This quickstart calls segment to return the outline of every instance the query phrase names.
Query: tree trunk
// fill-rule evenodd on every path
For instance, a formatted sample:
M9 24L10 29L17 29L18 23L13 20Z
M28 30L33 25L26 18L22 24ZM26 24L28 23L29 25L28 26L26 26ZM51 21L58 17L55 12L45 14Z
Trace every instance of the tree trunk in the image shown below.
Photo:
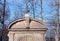
M42 0L40 0L40 5L41 9L40 10L41 20L43 21L42 9Z
M59 4L58 6L59 0L56 0L56 38L55 36L56 41L59 41Z

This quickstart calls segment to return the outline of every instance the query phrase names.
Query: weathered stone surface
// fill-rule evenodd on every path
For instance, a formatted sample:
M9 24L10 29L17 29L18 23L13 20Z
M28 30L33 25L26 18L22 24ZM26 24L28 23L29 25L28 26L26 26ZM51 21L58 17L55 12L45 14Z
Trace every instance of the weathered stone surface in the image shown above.
M22 19L19 19L9 24L8 28L9 32L8 34L9 40L10 41L45 41L45 38L46 26L43 22L35 19L31 19L27 20L29 19L26 20L26 18ZM27 27L28 27L28 28L27 29Z
M27 22L24 20L26 19L19 19L15 21L8 25L10 26L7 28L26 28L27 24L26 26ZM41 21L35 19L31 19L30 22L30 28L46 28L46 25Z

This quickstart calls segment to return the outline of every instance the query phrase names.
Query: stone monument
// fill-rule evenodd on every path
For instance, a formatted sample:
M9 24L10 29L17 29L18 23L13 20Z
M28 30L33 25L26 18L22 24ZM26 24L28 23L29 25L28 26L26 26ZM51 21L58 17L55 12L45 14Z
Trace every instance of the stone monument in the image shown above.
M7 41L46 41L45 38L45 34L47 29L45 23L44 25L44 21L43 23L42 21L30 18L28 14L25 14L25 17L23 19L19 19L15 21L13 21L13 22L9 24L8 29L9 33L8 34L9 40Z

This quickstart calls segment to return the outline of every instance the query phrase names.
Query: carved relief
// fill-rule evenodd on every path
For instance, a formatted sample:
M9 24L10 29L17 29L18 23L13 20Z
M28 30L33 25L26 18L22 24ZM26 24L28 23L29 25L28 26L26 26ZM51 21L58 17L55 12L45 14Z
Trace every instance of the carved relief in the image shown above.
M21 37L19 40L20 41L36 41L35 37L26 35L26 36Z
M40 39L41 35L37 36L38 35L35 36L31 34L32 35L28 34L30 35L26 35L22 34L23 35L19 34L21 35L15 34L17 35L13 38L15 38L14 41L41 41L43 39ZM40 36L40 37L39 38L39 36Z

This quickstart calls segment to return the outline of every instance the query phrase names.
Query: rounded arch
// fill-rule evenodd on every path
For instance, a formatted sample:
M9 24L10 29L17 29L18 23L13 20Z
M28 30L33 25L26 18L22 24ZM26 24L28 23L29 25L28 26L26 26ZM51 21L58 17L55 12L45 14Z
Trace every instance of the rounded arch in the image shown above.
M19 22L25 21L24 17L23 19L18 19L12 22L8 25L8 29L9 29L15 24ZM43 21L34 19L31 19L29 20L34 21L39 23L45 27L46 27L45 23Z
M14 21L13 20L10 24L9 22L8 29L9 29L16 23L23 21L25 20L23 19L18 19Z

